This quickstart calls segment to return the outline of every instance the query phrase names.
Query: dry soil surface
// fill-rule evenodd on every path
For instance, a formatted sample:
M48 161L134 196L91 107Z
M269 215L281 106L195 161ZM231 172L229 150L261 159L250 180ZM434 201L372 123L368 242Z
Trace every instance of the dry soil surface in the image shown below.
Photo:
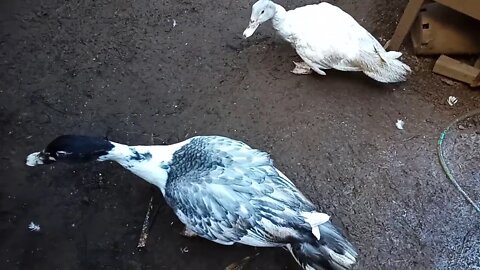
M290 255L282 249L258 249L242 246L222 246L200 239L190 239L177 235L183 227L163 200L158 190L113 163L93 163L77 166L61 164L33 168L25 167L24 160L27 154L41 149L57 135L69 133L104 135L115 141L132 144L173 143L195 135L217 134L243 140L252 146L269 152L280 169L348 234L359 250L359 269L480 269L480 218L449 183L437 160L436 143L439 134L452 119L478 107L480 95L458 83L445 82L431 73L432 59L413 56L407 41L403 58L415 72L405 84L382 85L361 74L327 71L327 76L312 75L298 76L289 73L298 57L293 49L275 34L269 23L262 25L250 39L242 40L241 35L249 20L251 2L234 0L218 1L194 0L85 0L65 1L55 0L5 0L0 2L0 148L0 265L5 269L220 269L249 255L258 254L245 269L299 269ZM476 201L480 201L478 121L463 122L463 129L454 129L446 143L446 157L454 172ZM407 1L369 0L364 1L340 0L332 2L347 11L384 43L393 32ZM158 211L145 249L139 251L136 246L147 205L153 193ZM290 8L316 1L278 1ZM31 220L41 226L40 232L30 232L27 227ZM460 101L451 108L445 101L452 94ZM395 129L397 118L405 121L405 130Z

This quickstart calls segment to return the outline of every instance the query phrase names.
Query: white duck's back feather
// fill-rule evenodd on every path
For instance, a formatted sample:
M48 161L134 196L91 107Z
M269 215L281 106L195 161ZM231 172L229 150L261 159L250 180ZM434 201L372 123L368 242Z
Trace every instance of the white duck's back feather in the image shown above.
M305 47L320 55L338 55L339 59L348 58L353 58L357 55L360 48L368 46L368 43L372 44L371 35L348 14L337 7L327 3L319 3L321 4L309 5L291 10L287 12L285 20L285 25L280 26L278 29L281 35L284 26L293 38L293 43L294 47L300 46ZM372 42L377 42L374 38Z

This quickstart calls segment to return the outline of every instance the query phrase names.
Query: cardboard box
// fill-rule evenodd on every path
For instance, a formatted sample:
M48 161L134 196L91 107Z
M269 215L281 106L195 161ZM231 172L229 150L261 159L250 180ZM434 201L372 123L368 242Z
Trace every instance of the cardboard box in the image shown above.
M411 29L411 36L414 50L416 54L426 55L447 54L476 54L480 53L480 21L437 3L430 3L423 6L418 15L418 16Z

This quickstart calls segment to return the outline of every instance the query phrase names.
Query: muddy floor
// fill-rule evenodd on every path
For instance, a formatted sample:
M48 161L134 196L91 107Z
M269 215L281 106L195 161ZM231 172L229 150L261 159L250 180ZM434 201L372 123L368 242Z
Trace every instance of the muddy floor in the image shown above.
M129 144L173 143L195 135L219 134L238 139L271 153L279 168L347 233L360 251L359 269L480 269L480 225L478 216L448 181L437 160L436 144L439 134L451 120L480 106L480 94L458 83L443 80L430 72L434 60L414 57L407 42L403 59L415 70L408 82L394 85L380 85L361 74L328 71L326 76L296 76L288 72L298 58L293 50L274 33L269 23L261 26L252 38L243 41L241 34L248 23L251 1L161 0L157 1L135 0L21 1L5 0L0 2L0 148L0 264L2 269L220 269L247 256L258 254L245 269L299 269L290 255L281 249L258 249L242 246L223 246L199 239L188 239L178 235L182 227L157 190L114 163L92 163L76 166L62 164L32 168L23 165L26 155L41 148L57 135L69 133L92 134ZM471 119L454 129L446 143L446 158L456 176L475 200L480 202L479 122ZM370 0L364 1L340 0L333 2L347 11L384 43L391 35L407 1ZM147 205L152 194L158 211L145 250L136 248ZM288 9L314 1L281 1ZM41 226L40 232L30 232L27 227L31 220ZM445 101L452 94L460 101L451 108ZM405 121L405 130L395 129L397 118Z

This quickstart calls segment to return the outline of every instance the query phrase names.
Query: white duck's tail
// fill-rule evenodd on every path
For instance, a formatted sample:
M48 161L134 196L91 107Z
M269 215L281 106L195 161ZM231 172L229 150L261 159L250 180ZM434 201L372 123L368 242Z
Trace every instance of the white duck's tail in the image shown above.
M392 83L404 81L406 80L411 71L410 67L397 59L403 54L399 52L393 51L386 52L383 48L375 48L375 54L369 53L361 58L365 59L364 66L362 71L368 76L380 82L387 83Z
M312 236L311 241L303 242L291 243L288 248L299 264L306 270L316 270L320 269L329 270L350 270L357 261L357 253L354 247L336 227L329 221L320 225L320 239L318 240Z

